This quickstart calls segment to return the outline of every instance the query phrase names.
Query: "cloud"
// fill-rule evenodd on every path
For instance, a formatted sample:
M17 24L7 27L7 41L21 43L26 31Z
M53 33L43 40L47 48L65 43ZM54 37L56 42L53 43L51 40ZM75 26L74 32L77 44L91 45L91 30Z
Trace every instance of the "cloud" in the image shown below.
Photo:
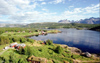
M69 6L69 8L73 7L75 6Z
M49 22L56 19L53 19L53 17L51 17L57 13L44 13L46 12L42 13L44 12L33 11L33 12L20 13L10 16L9 19L11 19L13 22L13 20L17 22L29 23L36 22L41 22L45 21L43 22L49 21Z
M41 5L47 4L46 3L46 2L42 2Z
M96 5L92 5L91 7L87 7L81 10L85 11L84 14L91 13L97 13L98 12L99 14L100 6L99 8L100 3Z
M43 0L38 0L41 1L45 1Z
M98 12L99 14L99 4L96 5L84 8L74 8L74 10L70 11L69 10L64 12L64 14L68 15L73 14L81 14L79 13L84 14L93 13L97 13Z
M48 3L52 4L56 4L61 3L65 3L65 0L55 0Z
M30 10L34 10L34 7L35 9L37 5L38 7L38 3L33 0L34 1L24 0L18 0L20 1L14 0L0 0L0 14L3 15L7 15L14 14L18 12L24 12L25 10L25 12ZM32 3L30 6L31 1Z
M98 16L99 12L99 4L97 4L97 5L85 7L86 8L74 8L74 9L70 11L68 10L63 12L61 16L64 18L68 17L66 18L72 20L76 20L92 17L90 16L93 14L97 14ZM74 19L72 19L72 18L73 18Z
M6 1L4 0L0 0L0 15L7 15L16 13L19 9L14 6L10 4ZM12 13L12 11L13 11L13 12Z
M44 11L48 12L48 9L41 9Z

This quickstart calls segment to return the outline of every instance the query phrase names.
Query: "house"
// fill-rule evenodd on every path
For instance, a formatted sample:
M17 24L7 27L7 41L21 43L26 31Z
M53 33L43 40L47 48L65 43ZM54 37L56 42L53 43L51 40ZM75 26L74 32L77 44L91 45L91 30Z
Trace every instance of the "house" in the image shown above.
M26 45L24 43L22 44L17 44L15 48L18 49L21 47L25 48Z
M10 44L10 47L15 47L17 44L17 42Z
M4 50L6 50L10 48L11 47L12 49L12 47L18 50L20 47L26 48L25 47L27 46L23 43L21 44L17 44L17 42L13 43L8 46L4 47L3 51Z
M47 63L47 59L45 58L36 57L32 55L32 56L27 59L29 62L34 63Z

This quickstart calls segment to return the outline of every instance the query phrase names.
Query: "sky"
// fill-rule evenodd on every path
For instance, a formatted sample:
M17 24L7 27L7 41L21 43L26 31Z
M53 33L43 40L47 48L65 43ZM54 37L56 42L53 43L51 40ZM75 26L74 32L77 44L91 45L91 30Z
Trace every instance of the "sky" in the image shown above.
M99 15L100 5L99 0L0 0L0 23L11 23L9 24L20 23L18 24L23 23L30 23L45 22L58 22L59 20L63 20L65 19L70 20L74 20L76 21L82 19L93 17L99 17Z

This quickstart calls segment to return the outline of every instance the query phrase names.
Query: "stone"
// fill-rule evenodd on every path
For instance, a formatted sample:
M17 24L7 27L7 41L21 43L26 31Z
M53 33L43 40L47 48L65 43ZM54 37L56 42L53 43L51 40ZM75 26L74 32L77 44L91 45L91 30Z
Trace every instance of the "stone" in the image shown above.
M91 57L91 54L89 52L85 52L85 56L87 57Z

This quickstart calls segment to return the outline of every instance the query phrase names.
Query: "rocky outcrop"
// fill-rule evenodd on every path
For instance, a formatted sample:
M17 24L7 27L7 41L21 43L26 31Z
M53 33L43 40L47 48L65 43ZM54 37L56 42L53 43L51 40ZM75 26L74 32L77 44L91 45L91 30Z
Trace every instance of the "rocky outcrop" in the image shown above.
M68 47L69 50L73 53L81 54L83 52L81 50L75 47Z
M87 57L91 57L91 54L89 52L85 52L85 56Z

